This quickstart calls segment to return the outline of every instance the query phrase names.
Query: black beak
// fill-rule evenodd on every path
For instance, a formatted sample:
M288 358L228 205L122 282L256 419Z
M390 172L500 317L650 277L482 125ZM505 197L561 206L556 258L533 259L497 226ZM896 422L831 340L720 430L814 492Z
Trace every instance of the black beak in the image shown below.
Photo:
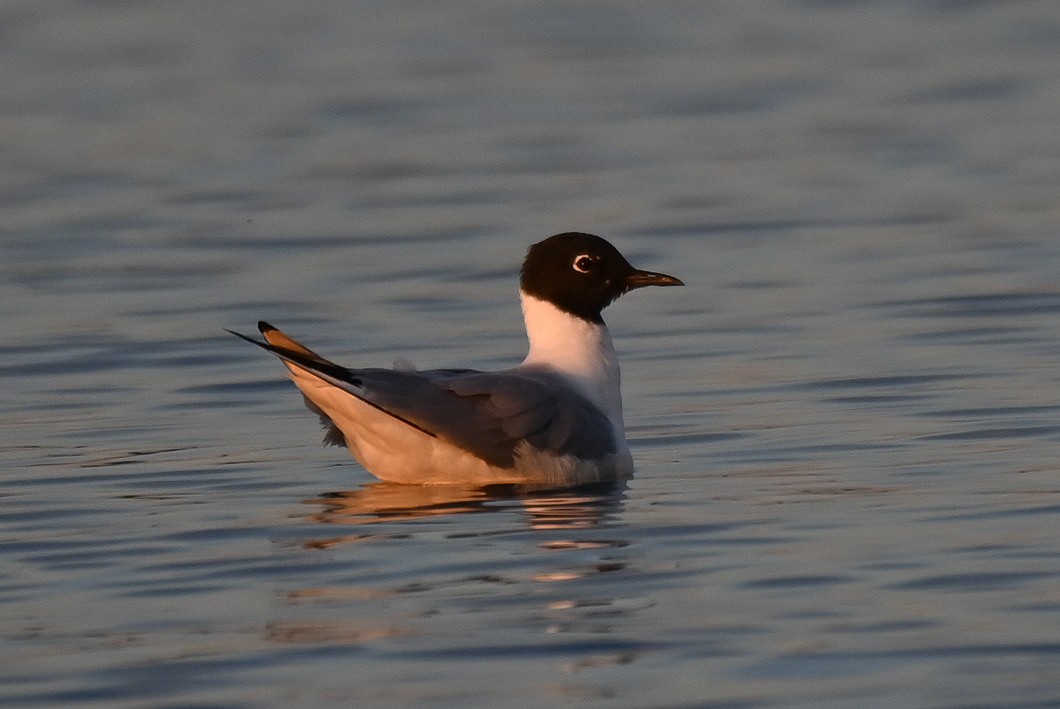
M626 277L627 290L650 286L682 286L685 284L679 279L669 275L660 273L640 270L635 270Z

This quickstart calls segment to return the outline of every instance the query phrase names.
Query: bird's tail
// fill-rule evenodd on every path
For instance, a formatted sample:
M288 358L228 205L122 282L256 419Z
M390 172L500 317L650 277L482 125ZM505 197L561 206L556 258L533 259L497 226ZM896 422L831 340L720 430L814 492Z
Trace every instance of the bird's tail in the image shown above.
M226 331L275 355L287 365L296 383L303 392L303 396L306 406L318 415L325 429L324 444L329 445L346 446L347 443L341 431L334 423L329 415L309 397L303 385L299 383L300 376L310 375L330 382L332 378L346 379L350 376L348 370L319 355L265 321L259 321L258 328L266 342L231 330Z
M344 380L349 378L349 370L325 358L311 350L265 321L259 321L258 326L259 331L266 340L263 342L241 333L226 329L227 332L270 352L286 362L300 367L318 375L322 374L329 378Z

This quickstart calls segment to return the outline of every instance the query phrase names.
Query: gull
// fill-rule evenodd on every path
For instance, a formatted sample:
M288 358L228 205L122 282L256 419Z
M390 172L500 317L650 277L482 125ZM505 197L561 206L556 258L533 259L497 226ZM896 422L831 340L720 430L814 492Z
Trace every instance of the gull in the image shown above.
M399 484L485 486L510 484L557 488L624 481L634 473L623 421L619 362L601 312L622 294L647 286L681 286L683 281L667 274L635 269L617 249L600 236L565 231L530 246L521 269L520 298L530 348L524 360L515 368L487 372L468 369L346 368L324 358L265 321L257 323L264 342L233 331L229 332L272 353L282 361L311 411L318 414L326 431L324 443L345 446L367 471L383 480Z

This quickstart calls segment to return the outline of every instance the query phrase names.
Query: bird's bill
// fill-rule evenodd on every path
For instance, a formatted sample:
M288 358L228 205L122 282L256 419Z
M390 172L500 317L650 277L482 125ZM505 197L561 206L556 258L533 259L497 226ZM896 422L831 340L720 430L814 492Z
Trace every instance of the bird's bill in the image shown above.
M651 286L683 286L684 284L680 279L666 274L640 270L636 270L625 279L629 290L642 287Z

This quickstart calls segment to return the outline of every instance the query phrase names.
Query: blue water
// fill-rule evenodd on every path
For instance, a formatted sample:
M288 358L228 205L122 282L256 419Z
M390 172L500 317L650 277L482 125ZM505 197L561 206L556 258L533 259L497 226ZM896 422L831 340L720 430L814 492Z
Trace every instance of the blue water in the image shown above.
M0 164L0 471L0 704L13 707L592 706L623 707L1060 707L1060 159L1060 4L924 2L576 3L16 3L0 8L0 137L5 158ZM607 312L623 365L627 422L638 473L626 488L526 496L398 487L376 482L341 450L319 447L320 430L275 362L223 332L269 319L324 354L351 365L510 367L525 353L514 280L526 245L569 228L604 234L639 266L681 276L686 288L634 292Z

